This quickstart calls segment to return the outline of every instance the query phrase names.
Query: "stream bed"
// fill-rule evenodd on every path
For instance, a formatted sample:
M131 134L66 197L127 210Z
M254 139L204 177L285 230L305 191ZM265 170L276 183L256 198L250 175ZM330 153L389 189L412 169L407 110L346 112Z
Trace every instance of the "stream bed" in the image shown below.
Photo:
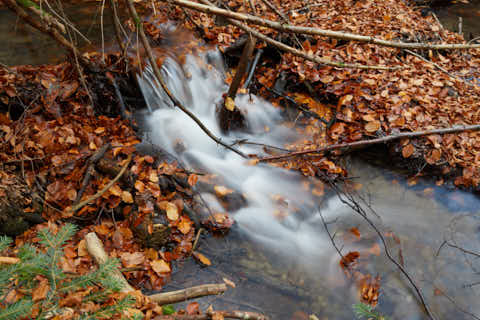
M255 167L247 166L235 155L229 154L210 142L180 111L170 108L161 92L149 89L147 80L144 92L152 110L144 113L150 139L173 153L190 166L217 173L229 185L245 193L250 205L231 214L237 222L225 237L202 237L198 250L212 260L212 267L201 268L192 258L177 262L166 290L174 290L205 283L222 282L225 277L237 285L220 296L197 299L203 308L212 305L217 309L240 309L265 313L273 319L306 319L313 313L320 319L354 319L352 305L359 302L359 291L355 282L339 265L340 258L322 224L320 214L329 222L328 226L342 252L359 252L362 272L380 277L380 295L378 299L378 311L394 319L424 319L425 315L413 289L395 266L386 258L382 244L376 233L364 219L333 195L326 196L318 206L311 206L317 199L302 189L303 178L295 174L264 166ZM408 180L400 173L356 159L346 159L350 175L358 187L358 201L371 210L371 217L384 233L393 232L397 238L387 238L387 244L396 259L403 260L403 265L418 285L438 319L471 319L472 315L479 315L480 264L475 253L480 253L480 201L477 196L446 186L438 186L431 180ZM198 67L192 57L187 79L172 59L171 67L162 69L169 75L169 85L189 105L193 104L196 112L208 127L220 134L212 117L215 102L225 90L223 63L214 51L209 57L201 57L216 68L207 72ZM6 10L0 10L0 39L5 45L0 48L0 63L8 65L54 63L64 57L51 40L30 30ZM295 138L295 134L281 126L281 119L274 108L260 98L244 95L236 103L248 109L250 122L256 134L222 137L231 140L248 138L260 142L282 146L282 141ZM463 29L474 37L480 35L480 0L435 10L445 26L457 30L459 15L463 16ZM99 6L81 6L66 10L82 25L78 28L98 47L100 43L98 21L93 17ZM275 204L270 198L271 193L288 199L287 204L303 208L301 218L289 214L281 220L272 216ZM178 152L179 138L189 148L190 152ZM112 39L112 31L108 23L104 31L106 39ZM211 207L220 205L206 193L205 198ZM262 130L266 125L274 129L267 134ZM360 239L350 231L358 230Z

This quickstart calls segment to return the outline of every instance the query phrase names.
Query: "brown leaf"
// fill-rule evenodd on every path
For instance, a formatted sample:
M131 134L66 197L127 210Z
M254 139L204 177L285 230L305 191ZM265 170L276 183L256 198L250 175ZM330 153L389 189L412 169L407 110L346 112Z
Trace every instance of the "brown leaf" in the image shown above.
M182 216L180 221L177 226L177 227L182 233L183 234L188 234L190 231L192 226L192 222L188 220Z
M402 155L404 158L408 158L414 153L415 149L412 144L408 144L402 148Z
M195 174L190 174L188 178L188 184L191 186L195 186L195 184L196 184L198 180L198 176Z
M205 266L209 266L211 265L211 261L205 256L202 254L198 252L194 252L193 254L194 258L198 261L203 265Z
M38 276L34 279L39 280L39 282L37 286L32 292L32 300L35 302L43 299L46 298L48 292L50 288L48 281L48 279L42 276Z
M232 193L233 193L233 190L228 188L224 186L214 186L214 189L218 197L223 197Z
M172 221L176 221L179 217L178 209L176 205L174 203L170 202L169 201L166 205L166 211L168 219Z
M127 191L123 191L122 194L122 201L126 203L134 203L133 198L131 193Z
M155 260L150 263L152 267L152 268L156 273L160 275L163 274L168 273L172 270L171 269L169 265L166 261L162 259L157 259L159 260Z
M378 131L380 128L380 122L377 120L373 121L371 121L366 124L365 126L365 130L370 133L372 133Z
M187 305L186 310L188 315L196 315L200 314L199 305L199 303L197 302L192 302Z
M145 258L143 253L139 252L130 253L126 252L120 255L121 260L122 262L125 267L133 267L138 265L144 262Z

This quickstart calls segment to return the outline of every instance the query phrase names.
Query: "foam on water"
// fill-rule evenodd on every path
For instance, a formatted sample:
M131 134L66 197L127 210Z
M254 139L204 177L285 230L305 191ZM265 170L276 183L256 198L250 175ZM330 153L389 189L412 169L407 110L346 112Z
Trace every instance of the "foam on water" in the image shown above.
M332 247L323 231L319 214L314 209L312 195L302 187L303 178L297 173L265 165L250 166L247 161L238 155L218 145L210 138L186 115L179 108L174 108L171 102L163 91L155 82L151 68L147 67L144 73L138 79L148 106L152 113L146 116L146 120L150 140L173 154L187 165L220 176L226 185L242 193L248 201L248 205L234 212L229 212L237 223L239 229L253 239L273 249L282 249L282 252L295 252L296 257L303 256L311 258L320 254L331 254ZM223 135L218 125L215 113L215 105L219 103L228 88L224 80L225 74L222 57L218 51L209 51L197 57L189 56L182 66L172 57L166 59L162 68L162 73L173 95L192 111L209 130L223 141L229 143L242 139L281 147L286 140L295 138L295 131L281 125L282 118L278 109L263 99L254 95L239 95L234 102L245 113L250 133L238 133ZM338 200L333 199L321 210L326 219L331 219L347 210ZM280 219L274 217L274 213L279 208L274 196L284 198L283 205L289 208L303 208L302 215L292 210L284 217ZM214 210L218 210L220 206L214 197L210 195L203 196ZM242 145L241 151L247 154L260 152L260 148Z

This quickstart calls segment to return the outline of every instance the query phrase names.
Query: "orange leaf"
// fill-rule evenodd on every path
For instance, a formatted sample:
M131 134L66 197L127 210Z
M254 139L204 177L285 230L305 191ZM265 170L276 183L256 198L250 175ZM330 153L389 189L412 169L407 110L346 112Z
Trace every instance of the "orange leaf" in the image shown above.
M198 252L194 252L193 255L195 259L205 266L209 266L211 265L211 261L205 256L202 254Z
M180 222L177 227L182 233L183 234L187 234L190 232L192 224L191 221L188 220L183 217L182 217Z
M48 279L45 279L47 278L41 276L37 276L35 280L39 280L39 284L38 285L32 292L32 300L36 302L45 298L46 298L48 292L50 288L49 286Z
M189 304L188 304L186 308L186 310L188 315L198 315L200 313L199 308L199 303L197 302L193 302Z
M174 203L170 202L169 201L166 205L166 211L168 219L174 221L178 219L179 217L178 209L176 205Z
M133 198L131 193L127 191L123 191L122 194L122 201L126 203L133 203Z
M169 265L166 261L162 259L157 259L159 260L155 260L150 263L152 267L152 268L156 273L160 275L165 273L169 273L171 270L170 266Z
M350 232L359 238L360 238L361 235L358 229L359 228L353 227L350 229Z
M404 158L408 158L414 153L415 149L412 144L409 144L402 148L402 154Z
M226 186L214 186L214 189L217 195L218 196L223 197L229 194L233 193L233 190L225 187Z
M196 184L198 180L198 176L195 174L190 174L188 178L188 184L191 186L195 186L195 184Z
M380 122L376 120L375 121L371 121L366 124L365 126L365 130L370 133L372 133L378 131L380 128Z

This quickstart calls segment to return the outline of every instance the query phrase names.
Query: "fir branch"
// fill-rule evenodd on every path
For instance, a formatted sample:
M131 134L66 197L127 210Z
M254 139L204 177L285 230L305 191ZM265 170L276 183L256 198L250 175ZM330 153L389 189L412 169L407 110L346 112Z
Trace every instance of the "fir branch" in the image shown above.
M0 236L0 252L4 251L12 242L12 241L13 240L6 236Z
M0 320L15 320L27 316L30 312L33 305L32 301L28 299L23 299L19 301L8 306L8 308L2 309L0 309Z

